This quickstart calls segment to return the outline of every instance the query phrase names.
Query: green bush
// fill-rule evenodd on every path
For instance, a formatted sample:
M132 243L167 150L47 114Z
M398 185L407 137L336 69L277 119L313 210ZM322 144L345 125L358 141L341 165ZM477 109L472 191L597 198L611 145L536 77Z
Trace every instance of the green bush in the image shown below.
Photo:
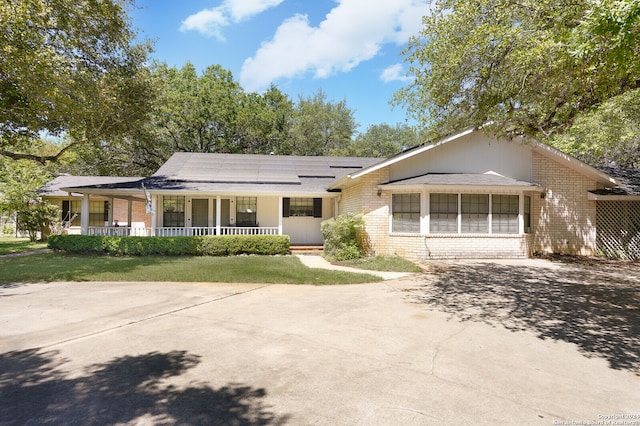
M244 254L253 254L266 255L285 254L289 253L290 241L289 236L279 235L210 236L151 237L139 236L96 236L74 235L54 235L49 238L48 245L51 249L72 253L121 255L156 255L175 256L184 255L207 256L222 256Z
M364 243L367 239L364 230L364 220L362 215L346 214L322 222L321 227L324 240L324 251L326 256L332 259L339 260L352 260L360 258L366 254L366 247Z
M60 216L60 211L58 207L43 201L33 201L26 205L17 212L17 230L28 233L31 242L39 240L46 241L50 234L53 227Z

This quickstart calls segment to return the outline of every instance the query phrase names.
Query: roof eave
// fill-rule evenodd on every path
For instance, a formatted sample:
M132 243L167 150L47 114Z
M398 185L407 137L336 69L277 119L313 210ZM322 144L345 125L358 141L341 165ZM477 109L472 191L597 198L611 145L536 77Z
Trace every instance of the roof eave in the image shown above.
M592 178L607 187L613 187L621 185L619 181L607 174L571 156L543 143L531 139L527 141L529 142L535 151L541 154L552 158L574 170L584 175Z
M404 191L413 190L419 190L428 189L432 192L441 191L448 192L452 191L461 192L473 192L484 191L492 193L499 192L519 192L523 191L536 192L544 192L544 188L538 185L480 185L458 184L381 184L376 187L383 192L388 191L396 191L400 190Z

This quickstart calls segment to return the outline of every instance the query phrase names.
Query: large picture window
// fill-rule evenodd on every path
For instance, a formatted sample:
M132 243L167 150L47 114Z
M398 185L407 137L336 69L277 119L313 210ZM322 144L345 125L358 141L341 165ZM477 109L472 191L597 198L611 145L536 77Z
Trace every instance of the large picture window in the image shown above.
M488 228L489 198L489 194L461 194L461 233L488 233Z
M236 224L239 226L257 226L257 197L236 197Z
M458 194L446 194L432 193L430 196L430 233L457 233L458 231L457 225L458 207Z
M185 196L163 196L163 227L185 227Z
M515 195L492 195L492 233L501 234L514 234L518 233L519 196Z
M409 193L407 194L393 194L392 199L392 232L419 233L420 231L420 193Z

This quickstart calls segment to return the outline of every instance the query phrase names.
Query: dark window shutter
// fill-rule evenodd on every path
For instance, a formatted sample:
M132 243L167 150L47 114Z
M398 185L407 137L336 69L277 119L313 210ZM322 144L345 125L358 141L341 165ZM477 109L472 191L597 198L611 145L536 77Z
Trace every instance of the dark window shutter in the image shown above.
M313 201L313 217L316 218L321 218L322 216L322 198L314 198Z
M285 217L289 217L290 215L290 198L283 198L283 212L282 216Z

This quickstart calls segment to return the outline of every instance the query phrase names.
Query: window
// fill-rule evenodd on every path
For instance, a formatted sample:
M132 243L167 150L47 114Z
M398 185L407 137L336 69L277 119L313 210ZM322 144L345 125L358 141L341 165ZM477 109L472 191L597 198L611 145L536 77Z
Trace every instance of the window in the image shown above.
M109 205L107 201L90 201L89 206L89 226L104 226L108 221Z
M430 233L457 233L458 231L457 223L458 209L458 194L444 194L432 193L430 196Z
M489 198L489 194L461 194L461 233L488 233L488 228Z
M62 200L62 218L63 225L68 226L81 226L80 213L81 215L81 201L77 200Z
M283 217L309 217L322 218L322 198L283 198Z
M527 233L531 233L531 197L529 196L524 196L524 210L523 214L524 224L524 232Z
M411 193L409 194L393 194L392 199L392 231L395 232L420 233L420 193Z
M518 233L519 196L515 195L492 195L492 232L498 234L514 234Z
M163 196L163 227L185 227L185 196Z
M236 222L237 226L257 226L257 218L256 214L257 210L257 197L236 197Z

